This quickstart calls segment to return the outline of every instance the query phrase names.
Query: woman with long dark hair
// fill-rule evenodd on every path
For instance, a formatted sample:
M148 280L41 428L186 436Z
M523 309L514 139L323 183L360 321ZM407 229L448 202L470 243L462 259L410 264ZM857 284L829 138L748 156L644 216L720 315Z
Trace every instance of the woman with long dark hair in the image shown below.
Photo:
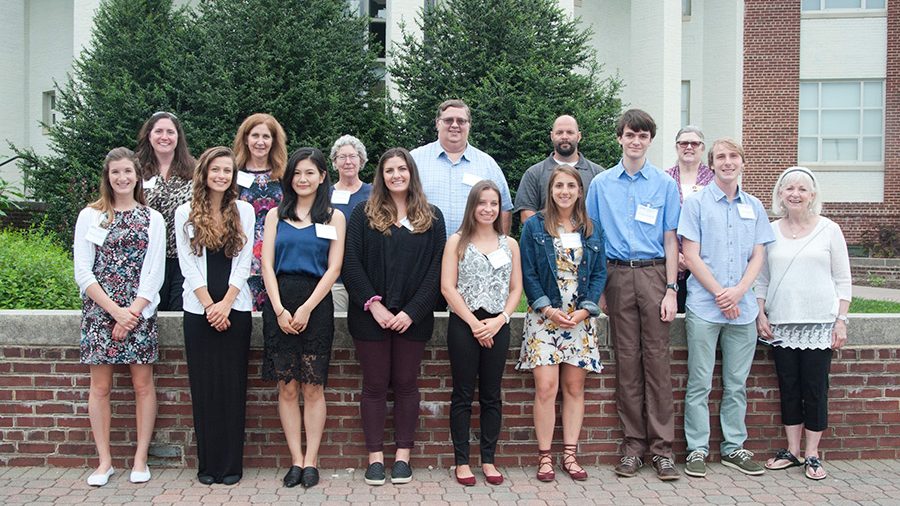
M324 155L316 148L302 148L291 154L283 180L284 197L278 207L269 211L266 217L262 254L262 271L269 300L263 308L264 353L262 371L264 379L278 381L278 411L292 459L292 465L282 481L289 488L299 484L308 489L319 482L317 459L326 417L326 407L324 393L334 333L333 304L330 290L341 270L344 249L345 223L343 214L330 206L330 184ZM302 448L300 428L305 425L306 451ZM302 393L304 407L302 419L297 401Z
M121 147L110 150L104 161L99 199L80 211L74 234L74 276L82 295L83 313L81 332L81 363L90 365L91 376L88 411L100 464L87 480L88 485L103 487L114 473L110 444L111 407L110 400L114 364L128 364L135 393L137 441L130 481L137 483L148 481L151 477L147 459L157 408L152 365L158 358L157 308L165 261L165 223L160 213L146 206L141 184L141 174L137 159L131 150Z
M185 280L183 330L190 385L198 460L198 480L204 484L221 483L232 485L241 480L244 437L248 360L252 322L251 317L252 301L247 281L252 253L252 236L255 217L251 205L238 200L233 153L228 147L209 148L200 156L194 176L192 201L178 207L175 213L175 227L180 264Z

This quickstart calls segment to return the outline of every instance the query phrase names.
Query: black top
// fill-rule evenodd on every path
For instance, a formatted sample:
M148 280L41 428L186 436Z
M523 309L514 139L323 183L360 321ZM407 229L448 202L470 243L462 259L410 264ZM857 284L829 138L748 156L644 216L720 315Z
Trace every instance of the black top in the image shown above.
M434 324L433 311L440 292L440 275L442 255L446 240L445 225L441 210L431 205L435 218L430 229L422 233L413 233L404 227L391 226L389 237L370 227L363 204L354 209L348 224L342 276L349 297L348 318L348 329L354 339L365 341L378 341L386 339L392 335L393 331L381 329L371 314L363 310L364 305L372 296L381 295L383 304L395 314L404 310L414 323L400 337L415 341L427 341L431 337Z
M229 286L229 280L231 272L232 259L227 257L224 252L224 247L217 250L211 250L207 249L207 289L211 297L214 302L220 302L227 293Z

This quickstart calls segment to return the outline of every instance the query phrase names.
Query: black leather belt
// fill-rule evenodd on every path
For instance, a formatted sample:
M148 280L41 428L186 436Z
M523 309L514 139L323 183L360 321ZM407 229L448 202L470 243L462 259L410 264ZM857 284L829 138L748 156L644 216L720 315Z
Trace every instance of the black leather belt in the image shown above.
M619 266L625 266L633 268L639 268L665 264L665 258L654 258L656 259L638 260L624 260L610 259L607 261L611 264Z

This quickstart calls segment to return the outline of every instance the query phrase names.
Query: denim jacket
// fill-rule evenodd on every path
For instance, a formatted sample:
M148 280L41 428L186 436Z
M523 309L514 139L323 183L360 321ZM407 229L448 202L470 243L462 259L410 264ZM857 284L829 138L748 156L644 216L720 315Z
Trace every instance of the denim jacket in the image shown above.
M520 243L524 290L530 307L536 312L547 306L560 308L562 304L557 278L556 255L552 237L545 230L543 213L539 212L525 222L520 239ZM593 230L590 237L585 237L582 231L583 256L578 269L578 298L575 302L576 308L587 310L592 317L600 314L598 303L606 282L606 263L603 232L599 223L593 220Z

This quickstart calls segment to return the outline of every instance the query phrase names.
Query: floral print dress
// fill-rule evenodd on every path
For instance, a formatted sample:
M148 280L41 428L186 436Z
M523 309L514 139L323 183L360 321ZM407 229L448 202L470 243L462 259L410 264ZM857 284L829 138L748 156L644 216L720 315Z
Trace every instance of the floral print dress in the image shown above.
M519 360L516 366L516 370L526 370L545 365L569 364L593 372L602 371L594 318L590 316L571 329L564 329L529 307L526 316L523 340ZM583 253L583 248L563 248L559 238L553 238L556 255L557 281L562 301L562 310L570 314L576 310L578 279L578 269Z
M127 307L135 300L140 282L141 271L149 243L150 211L147 207L139 206L129 211L117 212L102 246L97 246L92 270L97 282L114 302L120 306ZM147 364L155 362L158 357L158 331L156 314L149 318L138 316L138 325L121 340L112 338L112 331L116 322L112 316L85 294L82 298L83 313L80 346L81 352L80 357L81 363L93 365L110 364Z
M261 274L261 255L265 218L269 210L279 205L283 195L280 181L271 179L271 171L258 172L242 169L254 176L254 183L248 188L241 188L239 198L249 203L253 206L256 217L253 242L253 256L248 284L250 288L253 301L253 311L261 311L267 299L263 280Z

